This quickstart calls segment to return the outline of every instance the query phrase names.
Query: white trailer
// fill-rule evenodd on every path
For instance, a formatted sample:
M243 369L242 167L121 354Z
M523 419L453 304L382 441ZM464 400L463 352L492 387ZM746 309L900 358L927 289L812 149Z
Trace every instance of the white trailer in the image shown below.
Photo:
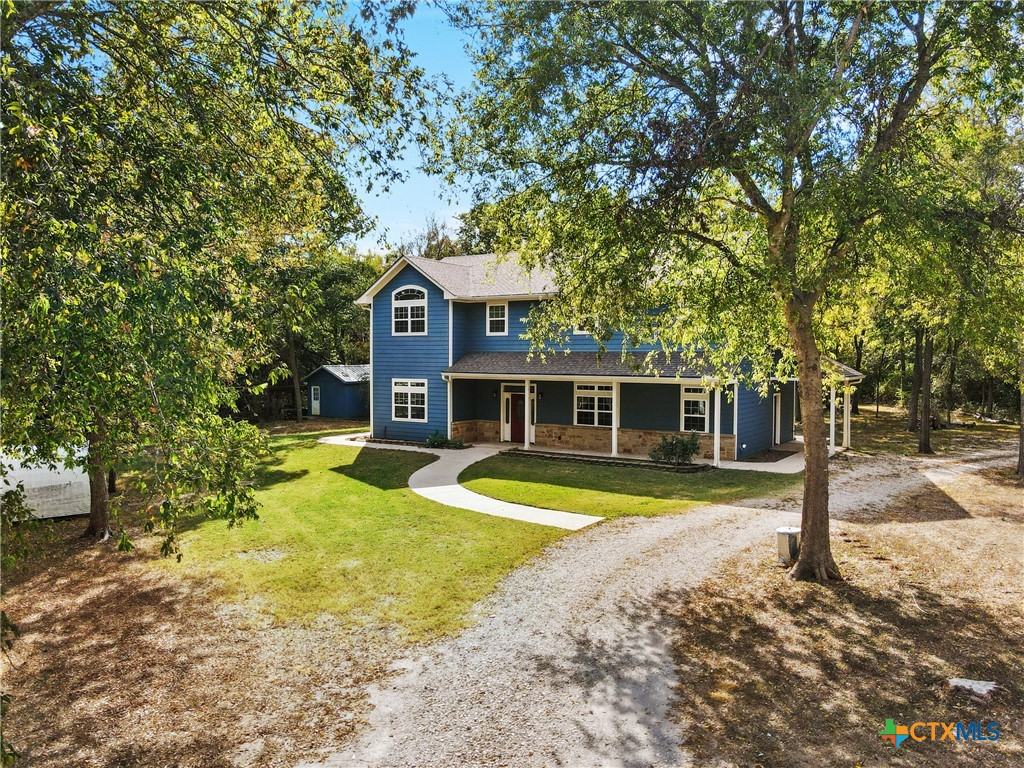
M1 460L8 469L8 474L0 483L0 492L15 489L20 482L24 486L25 502L37 518L57 518L88 514L90 505L89 477L82 466L66 467L59 465L54 470L45 465L26 463L4 456Z

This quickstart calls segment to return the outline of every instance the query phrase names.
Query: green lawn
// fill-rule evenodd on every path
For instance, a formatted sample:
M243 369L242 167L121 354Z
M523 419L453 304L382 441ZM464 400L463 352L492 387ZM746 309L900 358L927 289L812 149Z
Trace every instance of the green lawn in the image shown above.
M650 469L580 464L541 458L496 456L468 467L459 479L469 489L494 498L546 508L611 517L632 515L647 516L683 512L699 504L725 502L773 494L801 487L803 474L787 475L731 470L718 470L686 474L680 474Z
M274 454L259 479L260 521L229 530L222 521L207 521L181 535L184 556L180 564L164 563L184 575L214 580L225 599L251 599L277 621L311 621L325 614L340 617L348 624L399 627L411 639L425 639L462 627L469 606L492 590L500 578L566 531L449 508L419 497L406 487L409 475L436 458L428 454L318 444L319 433L271 438Z

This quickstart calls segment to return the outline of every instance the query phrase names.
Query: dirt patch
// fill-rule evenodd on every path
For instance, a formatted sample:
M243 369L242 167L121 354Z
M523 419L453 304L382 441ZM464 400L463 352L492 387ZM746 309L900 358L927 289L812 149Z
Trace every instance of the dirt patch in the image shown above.
M240 765L283 766L316 756L319 745L347 741L366 713L365 689L382 676L396 652L397 641L383 633L344 631L327 618L309 627L275 627L261 620L258 606L220 605L165 570L146 566L151 553L118 554L108 546L86 546L77 537L85 522L78 520L53 526L56 538L46 559L29 561L6 579L5 608L23 632L4 668L4 686L14 697L5 729L29 766L111 766L166 765L209 768Z
M1021 765L1023 758L1024 659L1020 652L1024 624L1020 610L1024 593L1024 501L1017 486L1000 481L1006 466L971 468L948 463L923 468L930 483L881 507L850 513L834 524L833 549L847 582L827 587L791 582L765 551L749 552L731 561L722 575L691 592L662 595L665 607L678 619L674 647L680 675L676 715L688 735L686 745L702 763L775 766L862 765L997 766ZM897 751L877 735L888 717L905 726L917 722L1000 722L1003 738L984 742L907 742ZM944 681L953 676L996 681L1003 687L987 705L950 691Z
M259 425L272 435L298 434L311 432L330 431L339 431L357 429L364 429L369 432L369 425L367 421L357 420L326 418L304 418L302 422L297 422L293 420L267 422Z

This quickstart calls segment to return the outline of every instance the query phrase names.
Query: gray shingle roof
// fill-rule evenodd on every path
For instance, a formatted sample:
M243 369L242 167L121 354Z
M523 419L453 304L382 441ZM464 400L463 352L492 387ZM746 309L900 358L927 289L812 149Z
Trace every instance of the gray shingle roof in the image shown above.
M325 370L341 381L347 383L353 383L368 380L370 375L370 366L365 364L359 365L346 365L334 364L332 365L324 365L310 373L303 380L309 379L312 375L320 370Z
M652 378L690 378L715 377L712 367L699 360L685 359L675 352L668 359L662 352L655 355L650 365L646 364L647 353L638 352L627 353L624 360L620 352L610 351L602 354L591 352L550 353L543 361L536 353L532 358L525 352L469 352L443 372L464 375L554 376L621 377ZM865 375L852 368L828 358L823 358L823 367L827 370L832 367L847 381L862 379Z
M822 367L826 373L834 371L844 380L849 381L859 379L863 379L866 375L853 368L828 357L822 357Z
M547 269L537 268L528 271L520 263L515 253L501 258L494 253L464 256L454 256L439 260L416 257L407 257L408 262L456 298L496 298L514 296L553 296L555 292L553 275Z
M601 355L595 352L551 353L543 362L537 354L530 358L526 352L472 352L467 354L444 372L454 374L541 376L599 376L649 378L657 375L664 378L698 378L712 375L711 369L699 362L685 361L676 353L667 360L664 354L658 354L652 362L653 370L644 366L646 353L628 353L625 360L619 352L608 352Z

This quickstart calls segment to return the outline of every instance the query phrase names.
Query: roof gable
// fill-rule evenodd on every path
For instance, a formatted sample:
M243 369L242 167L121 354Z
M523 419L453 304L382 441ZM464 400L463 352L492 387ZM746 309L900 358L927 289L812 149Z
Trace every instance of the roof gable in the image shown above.
M437 282L432 276L411 261L416 257L406 257L402 256L383 273L354 303L360 305L369 307L375 295L387 285L406 267L410 267L418 272L444 292L445 299L453 298L445 286ZM416 261L430 261L423 259L416 259Z
M321 366L303 378L303 382L307 380L317 373L322 370L330 374L343 383L356 383L368 380L370 375L370 366L365 364L361 365L351 365L329 364Z
M401 258L357 300L357 304L368 305L375 294L385 286L406 266L410 266L440 288L446 299L499 299L553 296L556 292L553 274L542 268L528 270L521 265L515 253L504 257L495 254L480 254L464 256L454 256L439 260L408 256Z

